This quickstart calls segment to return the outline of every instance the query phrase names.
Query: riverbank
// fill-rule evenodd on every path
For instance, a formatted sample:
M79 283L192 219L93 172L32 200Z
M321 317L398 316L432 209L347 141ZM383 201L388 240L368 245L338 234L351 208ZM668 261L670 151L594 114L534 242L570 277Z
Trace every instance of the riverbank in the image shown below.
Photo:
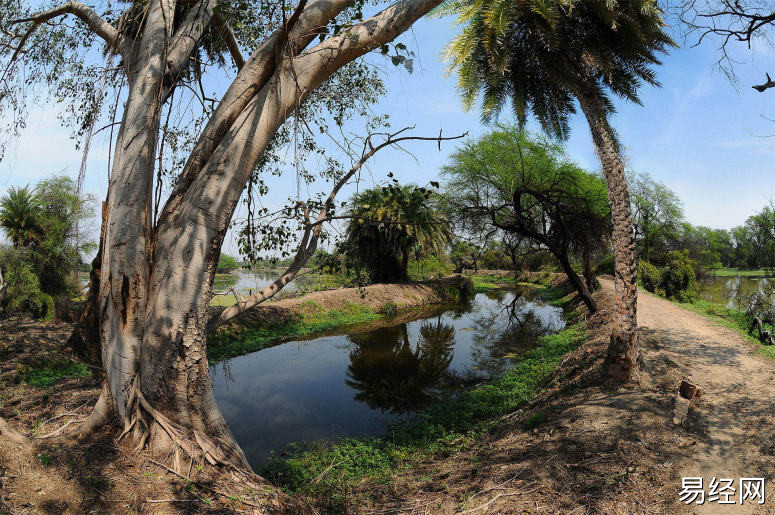
M766 269L746 269L722 267L708 270L708 274L711 275L721 277L771 277L772 275L771 271Z
M397 316L416 317L415 309L432 309L464 301L474 293L471 280L459 275L436 280L402 284L379 284L358 288L343 288L309 293L301 297L266 302L240 315L219 328L208 340L208 360L212 363L266 348L284 341L323 335L331 331L340 331L353 325L393 318ZM219 308L212 308L209 316L216 316Z
M455 397L443 399L420 411L413 419L391 426L383 438L350 438L312 447L290 457L283 454L273 459L260 473L323 512L361 512L374 487L392 483L397 475L436 459L457 453L498 427L503 416L513 413L535 398L555 369L567 354L582 345L589 335L575 295L564 295L568 290L560 277L555 277L552 286L530 284L551 298L554 304L566 307L567 327L559 333L541 337L536 347L520 356L513 367L499 378L477 386ZM522 421L528 429L544 420L541 414L531 414ZM501 277L506 285L515 286L513 279ZM557 294L562 288L563 294L558 298Z

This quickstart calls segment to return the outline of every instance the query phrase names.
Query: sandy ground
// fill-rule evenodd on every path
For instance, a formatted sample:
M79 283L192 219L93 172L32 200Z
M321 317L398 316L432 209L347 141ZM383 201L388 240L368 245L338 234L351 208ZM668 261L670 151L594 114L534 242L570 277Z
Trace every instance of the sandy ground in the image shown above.
M362 493L372 501L367 511L378 513L775 513L775 496L765 504L739 504L739 490L733 498L737 504L721 506L707 501L711 478L734 478L737 490L739 477L766 477L770 496L775 494L768 480L774 467L773 414L775 364L756 353L756 347L737 334L675 304L643 292L638 303L643 361L641 386L615 389L601 381L601 365L610 332L610 315L604 310L588 320L592 340L566 358L546 391L526 409L507 418L499 430L469 448L444 459L434 461L402 475L393 485L381 488L370 485ZM678 386L682 378L690 378L705 389L701 398L691 402L687 419L678 426L672 421ZM678 501L682 476L703 476L707 503L686 505ZM613 281L604 279L598 297L603 309L612 306ZM544 412L547 421L528 432L522 422L530 412Z

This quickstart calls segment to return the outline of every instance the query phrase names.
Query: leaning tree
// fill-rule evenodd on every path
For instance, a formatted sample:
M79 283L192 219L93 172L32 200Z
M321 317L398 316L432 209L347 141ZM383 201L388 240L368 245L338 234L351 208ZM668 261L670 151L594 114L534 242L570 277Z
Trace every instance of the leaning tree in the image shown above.
M283 2L225 2L221 0L140 0L128 2L102 2L94 8L73 0L49 8L10 1L0 3L0 22L4 28L0 48L5 64L0 81L4 128L13 137L23 128L26 105L40 93L64 101L63 115L88 142L101 112L116 119L110 123L112 160L107 197L103 205L98 302L102 362L106 379L102 394L80 432L85 435L113 419L141 446L172 450L176 467L185 460L202 460L249 469L245 456L232 435L213 397L206 355L206 328L214 275L223 240L244 190L263 186L253 173L257 168L277 165L280 158L270 151L287 140L289 118L299 127L310 121L299 116L322 89L316 101L328 113L317 118L340 120L352 90L368 91L369 66L353 67L362 56L378 48L399 63L408 59L405 46L389 44L440 0L399 0L366 19L362 15L363 2L347 0L304 0L289 10ZM201 103L199 115L183 115L181 126L169 122L187 102ZM303 202L291 210L306 214L311 233L319 224ZM168 173L169 197L162 203L160 183ZM217 99L210 93L217 82L229 84ZM113 102L105 102L109 91L118 91ZM316 209L331 208L324 196ZM174 153L161 155L165 142ZM376 148L369 140L364 156Z
M585 115L608 188L613 228L612 239L615 258L615 316L607 360L609 374L624 381L636 381L638 376L639 349L637 335L637 262L629 195L619 140L609 120L614 108L610 94L637 103L640 84L657 84L652 66L659 64L658 56L674 43L666 33L660 8L654 0L633 0L622 2L603 0L567 0L516 2L501 0L478 2L470 0L448 0L437 11L442 14L457 14L463 29L447 49L452 68L458 71L460 90L468 107L481 97L483 118L490 119L510 100L519 121L524 124L529 114L533 114L544 130L563 139L569 135L569 116L576 111L576 100Z

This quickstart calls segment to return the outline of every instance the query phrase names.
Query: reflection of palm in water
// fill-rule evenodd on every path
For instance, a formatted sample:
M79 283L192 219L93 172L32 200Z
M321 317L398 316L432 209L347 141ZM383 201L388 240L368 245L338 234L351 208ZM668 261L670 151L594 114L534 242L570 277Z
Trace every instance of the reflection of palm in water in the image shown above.
M400 413L416 410L432 398L434 390L443 383L453 356L455 331L453 327L443 323L439 316L435 323L427 321L420 326L420 338L415 349L411 345L406 324L380 329L367 333L348 336L355 348L351 351L346 383L358 391L354 399L367 403L371 408L394 413Z

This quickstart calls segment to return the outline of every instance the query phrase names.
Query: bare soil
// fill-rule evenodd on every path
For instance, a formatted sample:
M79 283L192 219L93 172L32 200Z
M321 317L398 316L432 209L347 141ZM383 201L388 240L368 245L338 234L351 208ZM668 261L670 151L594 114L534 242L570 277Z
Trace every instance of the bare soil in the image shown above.
M402 474L390 485L363 484L355 513L682 513L713 511L719 505L687 506L677 501L682 476L723 477L770 477L775 461L773 414L775 363L759 355L755 346L737 334L675 304L641 291L639 317L643 361L641 385L619 389L604 383L601 366L610 333L611 279L602 279L598 300L604 310L586 319L591 341L569 355L553 375L544 392L524 409L505 417L497 429L471 446L448 457L439 457ZM153 462L150 455L136 453L126 442L115 443L116 428L108 428L82 444L65 438L17 444L0 437L0 513L147 513L312 511L268 487L242 488L194 468L186 481ZM26 435L42 435L86 416L97 396L101 376L66 379L49 388L34 388L14 379L23 364L38 358L67 356L66 342L71 325L10 319L0 321L0 416ZM672 421L678 384L686 377L703 387L703 396L692 401L687 421L677 426ZM351 296L343 300L322 291L315 301L336 310L336 302L358 302ZM725 511L771 513L767 505L730 506ZM532 414L542 413L545 421L528 430L526 420ZM377 286L370 297L383 301ZM409 286L404 294L408 297L418 290Z
M401 475L393 484L386 486L363 485L362 496L371 500L362 511L372 513L696 513L714 512L773 513L775 508L755 504L724 506L712 504L686 506L678 501L682 476L702 476L706 486L711 478L770 477L775 463L773 415L775 364L756 352L756 347L737 334L669 301L641 292L639 299L639 321L643 360L641 385L617 389L602 381L602 361L611 331L609 310L612 304L613 283L610 278L601 280L602 290L597 295L603 311L587 319L591 340L568 356L557 370L546 390L528 407L505 418L497 430L473 446L446 458L434 460ZM689 378L703 388L702 398L692 401L687 420L679 426L672 421L678 387L682 378ZM527 416L541 412L546 420L533 429L526 429Z

